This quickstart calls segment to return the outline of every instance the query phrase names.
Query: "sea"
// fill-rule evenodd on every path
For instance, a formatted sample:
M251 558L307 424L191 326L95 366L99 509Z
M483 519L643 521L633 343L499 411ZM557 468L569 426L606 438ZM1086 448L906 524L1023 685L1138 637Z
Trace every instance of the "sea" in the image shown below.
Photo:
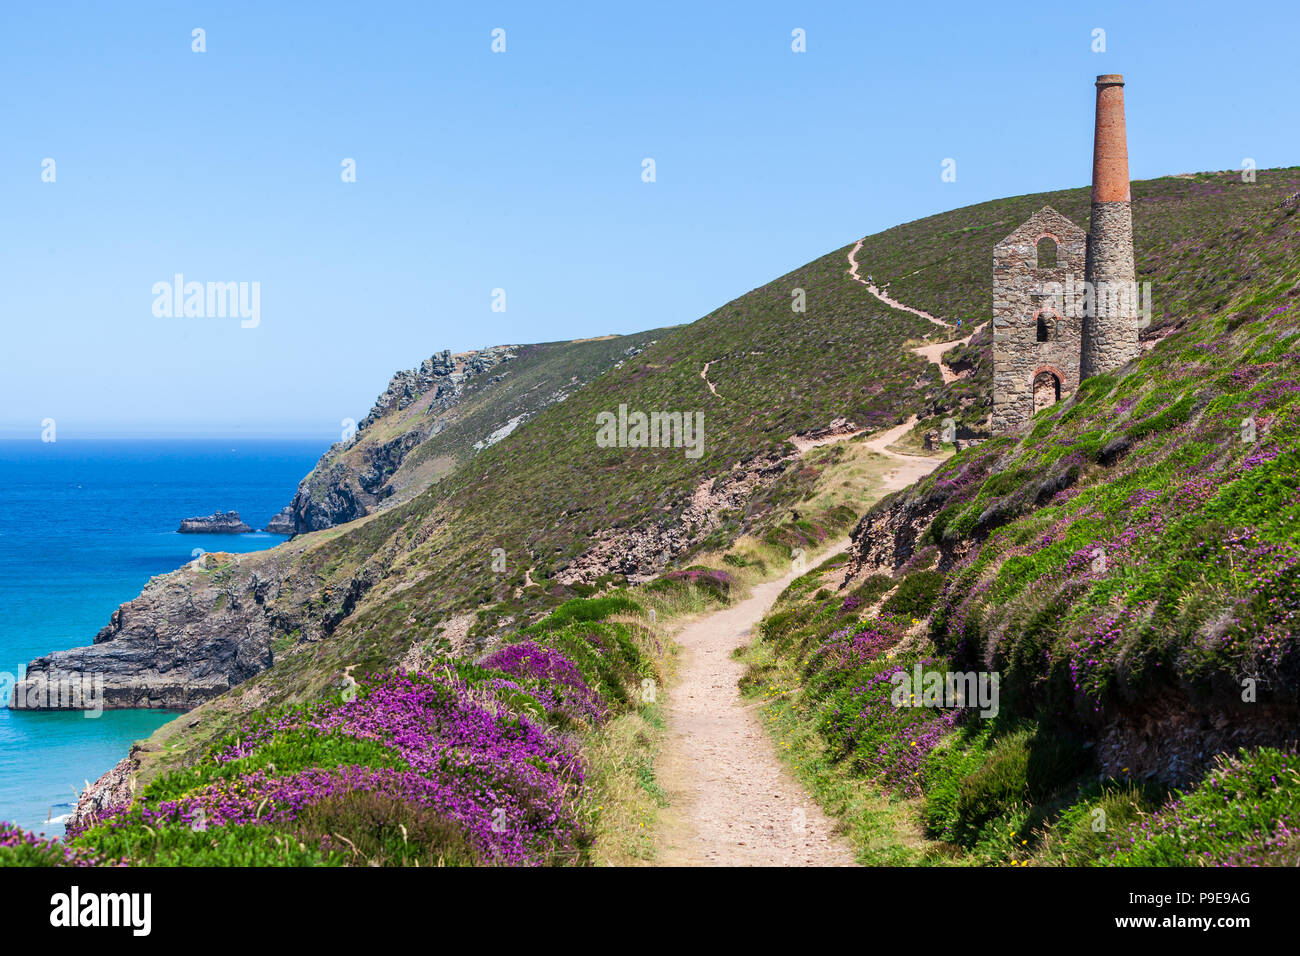
M291 499L298 483L328 446L328 441L216 440L0 440L0 667L10 688L31 659L62 649L89 645L118 605L135 597L152 576L176 569L191 560L196 550L246 552L276 547L285 537L258 532L241 535L178 534L181 519L236 509L246 524L260 529ZM94 719L79 712L11 711L0 701L0 819L52 837L63 836L63 822L82 790L126 755L132 742L146 737L177 713L159 710L107 710Z

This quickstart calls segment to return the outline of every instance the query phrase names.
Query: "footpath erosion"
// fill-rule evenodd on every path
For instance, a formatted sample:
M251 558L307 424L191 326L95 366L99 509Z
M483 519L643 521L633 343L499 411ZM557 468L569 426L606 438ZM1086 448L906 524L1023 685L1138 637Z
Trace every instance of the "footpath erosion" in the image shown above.
M677 678L669 696L666 738L658 769L661 783L671 799L672 810L664 817L658 862L662 865L854 866L854 854L847 843L833 832L834 825L780 761L753 705L741 699L738 686L745 664L733 657L733 651L749 643L751 632L786 587L807 568L796 568L781 578L758 584L748 599L689 623L673 638L682 649ZM887 449L914 424L908 421L866 442L866 446L890 459L895 466L884 475L881 495L900 489L929 473L943 459L900 455ZM848 547L845 540L818 556L819 561Z

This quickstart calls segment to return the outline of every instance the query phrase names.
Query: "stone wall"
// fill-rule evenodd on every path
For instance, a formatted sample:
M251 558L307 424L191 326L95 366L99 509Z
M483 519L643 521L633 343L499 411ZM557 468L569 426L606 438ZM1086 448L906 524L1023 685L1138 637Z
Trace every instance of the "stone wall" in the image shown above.
M1113 371L1139 354L1139 321L1130 205L1128 201L1092 203L1086 277L1093 290L1093 316L1086 318L1082 344L1081 373L1084 378Z

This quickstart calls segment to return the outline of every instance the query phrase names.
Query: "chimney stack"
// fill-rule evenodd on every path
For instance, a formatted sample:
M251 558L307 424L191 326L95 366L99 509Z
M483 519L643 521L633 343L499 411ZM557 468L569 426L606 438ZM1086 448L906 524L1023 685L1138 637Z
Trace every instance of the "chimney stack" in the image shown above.
M1086 279L1093 290L1092 315L1083 319L1081 378L1113 371L1138 355L1138 306L1135 274L1122 75L1108 74L1096 77L1096 108L1090 226L1087 247Z

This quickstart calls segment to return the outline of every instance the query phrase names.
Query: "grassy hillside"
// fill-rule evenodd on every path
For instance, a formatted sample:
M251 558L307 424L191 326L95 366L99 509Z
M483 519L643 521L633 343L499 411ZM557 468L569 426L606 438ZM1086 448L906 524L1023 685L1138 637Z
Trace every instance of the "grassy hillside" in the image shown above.
M69 826L70 846L57 845L0 827L0 865L273 866L405 866L626 864L654 860L654 845L647 837L664 797L653 776L654 739L662 722L655 690L662 682L665 659L664 627L676 617L717 609L745 596L749 583L787 568L792 545L812 547L847 529L852 512L834 502L839 488L869 488L880 456L827 449L810 455L810 469L836 474L834 484L813 497L813 519L771 528L771 542L743 541L713 563L667 574L640 587L565 602L477 662L435 654L405 661L405 670L355 680L347 676L340 691L306 703L267 708L248 715L169 772L135 777L119 801L100 806L95 817Z
M452 709L451 725L489 720L463 701L485 703L481 684L506 678L458 668L416 689L364 678L401 662L468 661L529 639L566 657L525 664L587 701L569 666L608 703L641 666L613 632L585 645L537 641L539 622L571 600L682 566L703 549L723 549L746 533L786 546L823 539L853 508L808 514L822 468L796 456L788 438L842 417L872 431L917 415L931 422L951 413L973 423L986 416L988 371L976 338L965 352L976 373L949 386L909 346L945 339L942 328L884 304L848 276L847 248L837 250L676 330L533 415L506 438L469 456L416 496L354 522L306 535L268 553L229 557L210 600L236 629L252 614L274 635L274 666L159 731L135 756L132 767L144 787L178 768L222 765L218 741L242 734L250 714L283 707L322 707L321 721L353 720L355 710L332 704L354 674L369 695L432 695ZM1154 675L1199 694L1239 659L1285 668L1228 626L1204 654L1171 654L1177 644L1231 605L1248 628L1274 618L1277 581L1250 597L1243 589L1269 548L1291 544L1285 473L1292 454L1290 298L1296 285L1293 211L1278 204L1300 188L1300 172L1263 172L1249 187L1225 174L1134 183L1139 273L1155 283L1156 336L1173 330L1130 375L1097 378L1039 420L1024 441L1003 437L972 450L878 514L908 516L923 544L891 552L885 581L867 578L852 608L841 595L813 599L794 647L801 653L849 624L817 615L859 612L890 589L903 594L885 631L866 642L878 652L906 639L931 656L1007 669L1007 713L1034 722L1053 710L1087 715L1081 692L1104 714ZM988 203L928 218L868 238L858 257L863 269L901 302L968 325L988 317L991 246L1033 210L1049 203L1085 226L1087 191L1082 189ZM608 448L596 444L598 413L631 409L704 414L704 445L698 458L679 448ZM521 731L518 709L497 704L515 691L493 683L487 706L507 749L522 732L549 768L567 759L537 737L567 720L542 705L541 724ZM535 861L585 858L580 827L566 825L520 853ZM407 755L328 750L326 764L419 774ZM573 779L534 781L546 800L519 813L564 821ZM1112 577L1080 578L1076 552L1099 541L1112 551ZM275 767L318 768L316 743L295 737ZM444 855L505 851L480 829L493 807L468 812L485 843L449 843ZM1244 407L1258 410L1260 444L1252 450L1228 438ZM428 784L405 776L383 783L393 799ZM857 537L861 571L872 556L868 523ZM724 588L719 579L668 576L693 588ZM194 594L187 578L209 573L190 568L174 577L176 592ZM1185 604L1160 604L1167 577ZM388 740L387 716L375 714L377 741ZM209 613L204 598L174 619ZM193 788L220 786L215 768ZM794 290L804 290L806 312L792 309ZM1216 497L1225 480L1237 489L1229 500ZM448 790L438 820L460 799ZM483 430L466 419L464 441Z
M1025 435L1000 437L955 456L919 484L881 503L858 525L847 566L822 568L796 584L766 626L754 658L753 685L786 684L777 708L818 757L808 773L823 793L861 786L893 795L896 812L917 822L935 843L930 852L989 862L1156 863L1288 863L1296 858L1291 826L1300 804L1293 747L1300 694L1300 267L1294 173L1271 174L1269 192L1246 193L1225 177L1178 186L1174 197L1162 199L1145 184L1134 216L1147 235L1152 217L1180 205L1200 231L1138 247L1142 273L1153 276L1164 338L1130 367L1085 381L1073 398L1038 414ZM919 664L924 672L985 672L1000 677L999 712L983 720L966 708L892 706L893 681Z

